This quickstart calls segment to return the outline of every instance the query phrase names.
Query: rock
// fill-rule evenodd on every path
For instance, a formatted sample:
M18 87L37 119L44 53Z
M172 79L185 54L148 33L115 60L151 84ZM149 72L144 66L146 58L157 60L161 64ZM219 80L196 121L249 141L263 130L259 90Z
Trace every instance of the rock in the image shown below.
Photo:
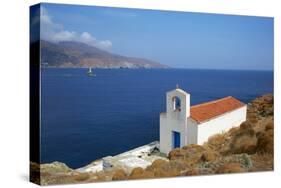
M42 164L40 165L40 169L41 173L44 172L51 173L49 174L60 173L67 173L72 171L74 171L65 164L60 162L55 161L57 162L53 162L48 164Z

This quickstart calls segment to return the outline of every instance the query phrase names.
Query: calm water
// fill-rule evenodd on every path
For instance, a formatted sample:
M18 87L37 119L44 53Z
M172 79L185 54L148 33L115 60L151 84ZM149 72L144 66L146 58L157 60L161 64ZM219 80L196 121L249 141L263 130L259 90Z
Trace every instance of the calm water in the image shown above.
M96 159L109 155L115 155L125 151L148 143L159 139L159 113L165 110L165 92L174 89L177 83L183 89L191 94L191 105L231 95L245 102L248 102L258 96L266 93L273 92L273 73L264 71L227 71L205 70L168 69L166 70L130 70L126 69L110 70L94 70L96 77L90 77L86 76L86 69L42 69L42 112L41 135L41 162L61 161L74 168L80 167L87 164Z

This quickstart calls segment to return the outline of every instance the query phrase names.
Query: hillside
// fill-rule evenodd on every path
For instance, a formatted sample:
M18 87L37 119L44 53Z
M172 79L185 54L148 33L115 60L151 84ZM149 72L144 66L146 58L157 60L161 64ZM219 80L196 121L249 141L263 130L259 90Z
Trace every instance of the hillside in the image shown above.
M73 67L71 68L80 67L107 68L168 68L168 66L155 62L146 59L130 57L123 56L114 54L86 44L78 42L62 42L56 43L50 42L43 40L40 41L41 51L41 65L45 67Z
M68 168L65 164L57 162L40 165L32 163L32 168L38 171L41 167L41 180L43 185L53 184L74 183L81 183L103 181L156 178L182 176L205 175L227 173L240 173L245 172L268 171L273 170L274 153L273 149L274 129L273 117L274 117L273 95L267 94L254 100L248 104L247 121L225 133L212 136L204 145L190 145L175 149L170 152L168 156L168 161L158 159L145 169L139 168L133 169L130 173L126 173L124 169L114 169L106 171L102 171L97 173L80 173L75 170Z

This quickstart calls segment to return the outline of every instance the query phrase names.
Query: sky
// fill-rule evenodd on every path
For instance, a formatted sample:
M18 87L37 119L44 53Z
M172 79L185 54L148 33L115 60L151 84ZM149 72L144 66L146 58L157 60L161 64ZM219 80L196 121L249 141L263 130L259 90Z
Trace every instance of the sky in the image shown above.
M75 41L82 42L108 51L114 53L127 56L145 58L176 68L213 69L263 70L273 70L273 18L265 17L239 16L215 14L182 12L116 8L88 6L53 4L48 4L44 3L41 7L41 39L49 40L53 42L68 41Z

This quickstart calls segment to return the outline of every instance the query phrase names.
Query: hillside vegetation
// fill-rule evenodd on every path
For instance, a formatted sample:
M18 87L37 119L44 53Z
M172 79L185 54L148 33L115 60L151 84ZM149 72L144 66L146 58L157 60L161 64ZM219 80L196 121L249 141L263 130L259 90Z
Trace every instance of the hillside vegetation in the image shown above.
M56 163L57 168L49 164L41 165L41 183L45 185L48 184L75 183L81 183L102 181L121 180L156 178L182 176L207 175L211 174L232 173L237 173L263 171L268 171L273 170L273 159L274 153L273 149L274 131L273 114L274 116L273 103L273 95L269 94L253 100L248 106L247 117L247 121L225 133L215 135L209 138L208 142L203 145L190 145L175 149L170 152L168 156L169 161L157 160L145 169L139 168L133 169L131 173L127 174L123 169L115 169L107 171L103 171L98 173L79 173L67 167L62 163Z

